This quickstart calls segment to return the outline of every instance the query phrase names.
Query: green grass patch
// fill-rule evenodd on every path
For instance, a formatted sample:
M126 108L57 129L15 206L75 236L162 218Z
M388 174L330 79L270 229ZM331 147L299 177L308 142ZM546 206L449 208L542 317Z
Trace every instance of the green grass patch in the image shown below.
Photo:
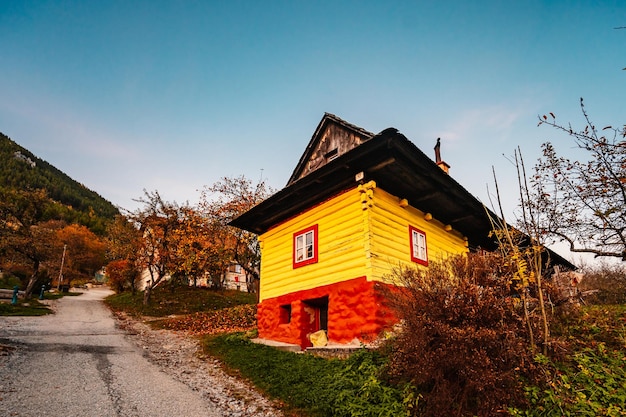
M132 293L126 292L109 296L105 301L113 309L137 316L142 315L156 317L162 317L172 315L180 315L206 311L217 310L244 304L256 304L256 295L232 290L217 291L204 288L178 287L173 290L166 286L158 287L152 291L150 303L146 306L143 305L143 292Z
M29 300L19 300L18 304L14 305L9 302L0 302L0 316L39 316L51 314L52 310L45 305L34 299Z
M61 292L50 292L46 291L45 293L44 291L44 299L49 300L55 300L68 296L72 297L73 296L79 296L83 294L82 292L69 292L65 293ZM33 298L37 298L40 296L33 294Z
M394 417L407 415L407 408L403 398L412 398L407 390L398 389L384 382L380 376L387 359L378 352L361 349L347 360L321 358L310 355L281 351L274 348L252 343L242 332L217 336L207 337L203 340L203 345L207 353L218 358L232 371L248 379L273 398L281 400L293 411L313 416L343 417L354 416L385 416Z
M197 334L228 332L203 336L202 341L206 353L220 360L229 372L247 379L267 395L282 403L291 415L316 417L379 416L401 416L416 415L419 396L410 386L400 387L388 383L384 373L387 359L383 351L360 350L347 360L318 358L307 354L290 353L250 342L250 333L231 333L235 330L254 326L255 295L233 291L214 291L206 289L178 287L173 292L167 287L155 289L150 306L142 306L143 294L122 293L108 298L107 303L114 309L137 315L164 317L159 323L161 327ZM529 407L508 410L514 416L626 416L626 305L593 305L584 307L575 314L564 314L562 320L557 320L551 333L555 338L553 358L541 356L536 357L536 366L546 374L541 385L527 385L525 389Z

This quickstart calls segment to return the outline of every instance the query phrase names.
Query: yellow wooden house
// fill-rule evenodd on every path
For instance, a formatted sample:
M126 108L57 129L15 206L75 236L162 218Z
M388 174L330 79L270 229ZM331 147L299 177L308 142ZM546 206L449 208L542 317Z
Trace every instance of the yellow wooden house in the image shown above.
M428 157L401 133L391 127L375 135L330 114L325 113L285 188L230 223L258 234L261 246L260 297L257 318L260 338L295 344L304 348L311 345L308 335L319 330L325 330L330 343L342 344L371 341L397 320L386 305L381 289L391 284L389 278L395 268L401 265L417 265L427 268L429 262L480 248L489 250L495 248L495 243L489 236L491 225L482 204L448 174L449 166L440 159L439 142L435 147L435 161Z

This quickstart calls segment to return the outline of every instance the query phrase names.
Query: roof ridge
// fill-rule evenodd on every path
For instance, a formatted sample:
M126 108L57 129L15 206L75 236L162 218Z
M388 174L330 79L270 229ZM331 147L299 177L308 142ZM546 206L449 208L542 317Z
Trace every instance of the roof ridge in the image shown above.
M369 136L370 138L375 136L375 134L361 127L351 123L339 117L332 113L326 112L325 111L324 116L329 118L340 124L341 124L349 128L357 131L362 134L366 136Z

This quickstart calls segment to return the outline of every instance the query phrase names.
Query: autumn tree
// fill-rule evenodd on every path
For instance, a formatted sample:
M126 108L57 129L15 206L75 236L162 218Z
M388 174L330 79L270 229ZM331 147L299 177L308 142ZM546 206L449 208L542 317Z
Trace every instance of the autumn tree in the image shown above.
M144 304L149 304L151 291L166 280L175 270L173 263L175 251L175 231L179 228L181 216L181 207L175 202L169 202L163 199L157 191L149 192L144 190L144 196L136 201L143 204L143 207L130 214L129 218L136 224L142 235L141 246L139 252L139 264L148 274L144 295Z
M110 262L118 262L123 261L123 268L118 263L112 267L118 272L123 269L124 274L119 274L114 278L126 281L123 287L128 286L134 294L137 287L137 282L141 273L140 254L143 247L142 235L138 226L126 216L118 215L111 224L107 227L107 258ZM107 275L112 279L109 268L107 265ZM113 286L119 288L117 281Z
M55 232L55 244L57 253L61 253L61 248L66 247L63 275L67 280L68 286L73 279L81 278L90 278L94 276L96 271L100 270L105 264L106 243L86 227L78 224L70 224L60 229Z
M260 249L257 235L228 225L230 221L270 196L274 191L262 180L255 184L244 176L234 177L225 177L210 186L206 186L202 192L199 206L203 214L208 219L213 235L220 236L219 240L224 246L225 250L221 254L225 263L233 261L240 265L246 271L248 290L252 292L258 292L258 285L260 277Z
M539 125L548 125L570 136L581 155L579 159L570 159L560 155L552 143L547 142L542 145L543 155L535 166L535 174L531 181L534 191L533 198L529 202L537 212L544 216L542 232L557 240L568 242L571 252L590 253L598 257L612 257L626 260L626 126L617 127L609 126L598 129L592 122L586 111L581 97L580 104L585 126L579 131L569 124L565 125L558 122L553 112L539 117Z
M135 291L135 284L139 274L137 270L130 260L126 259L120 259L109 262L106 267L107 275L109 279L109 285L115 292L119 293L123 292L126 288L130 287L134 294Z
M222 289L224 272L230 263L230 259L228 255L228 236L224 233L225 229L217 226L215 218L207 218L199 210L186 206L181 208L181 217L179 226L174 232L174 243L173 260L174 274L184 277L196 286L199 278L208 277L212 288Z
M25 290L26 297L29 297L39 276L43 263L50 258L54 236L54 231L43 224L47 218L47 213L50 208L51 203L44 191L21 191L0 189L0 253L3 263L11 262L12 264L23 265L28 269L30 275L27 282Z

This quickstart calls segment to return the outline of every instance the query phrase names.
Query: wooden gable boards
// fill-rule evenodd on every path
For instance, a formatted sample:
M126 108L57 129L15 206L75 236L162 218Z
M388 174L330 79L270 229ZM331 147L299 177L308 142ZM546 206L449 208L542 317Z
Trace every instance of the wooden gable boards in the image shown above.
M360 145L375 135L357 126L353 125L330 113L325 113L290 178L286 186L288 186L331 161Z

